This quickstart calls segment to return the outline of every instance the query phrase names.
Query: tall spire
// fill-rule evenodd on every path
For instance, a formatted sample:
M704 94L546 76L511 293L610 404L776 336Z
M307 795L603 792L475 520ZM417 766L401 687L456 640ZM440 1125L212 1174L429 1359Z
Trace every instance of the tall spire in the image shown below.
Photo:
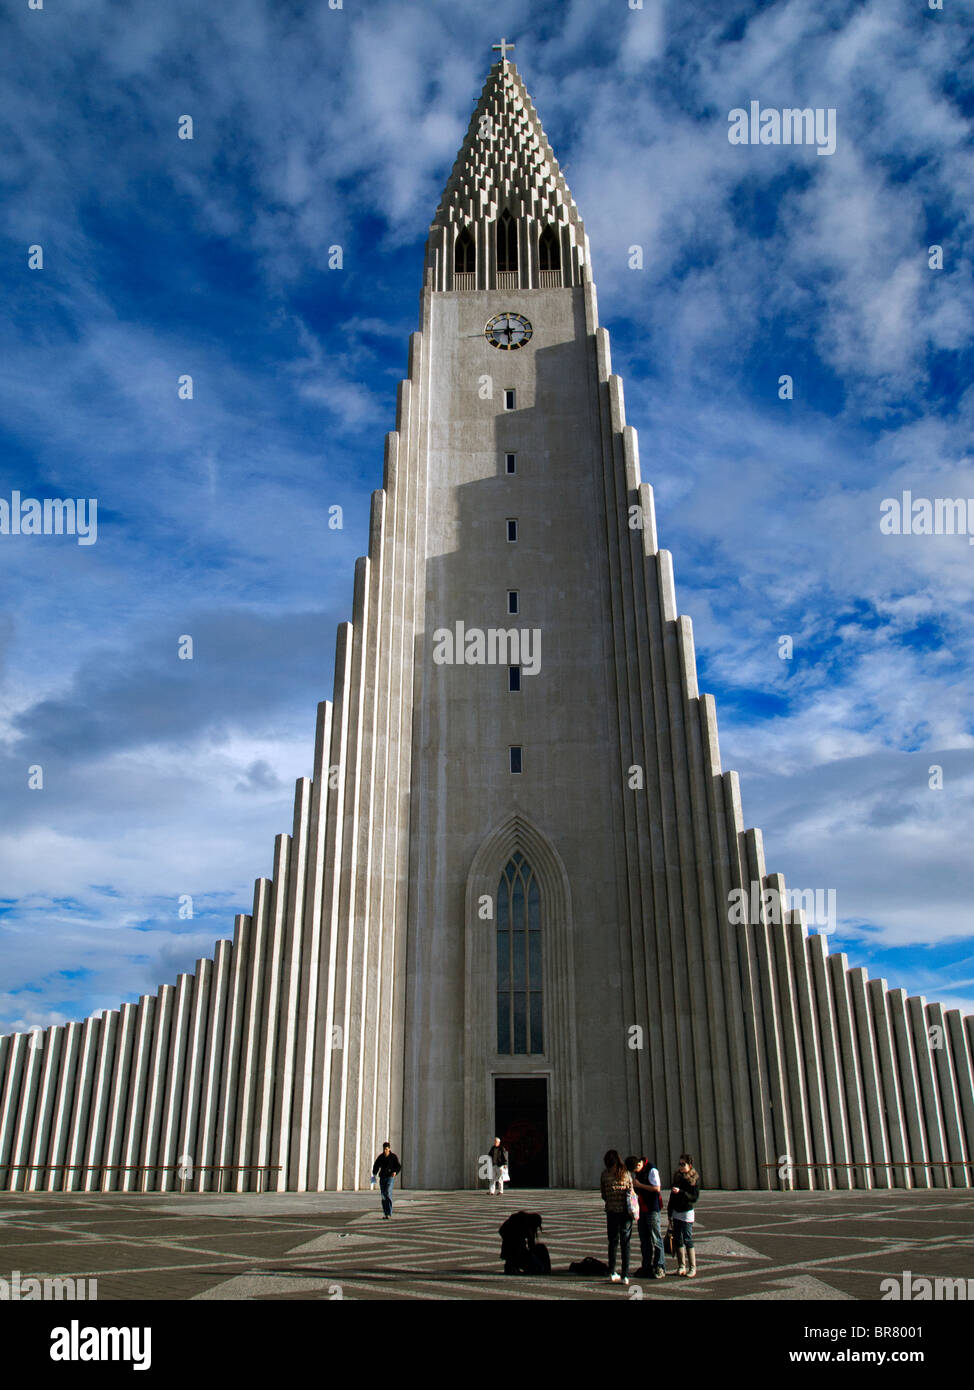
M431 226L427 250L427 283L440 290L475 287L454 284L452 246L464 228L477 242L476 289L498 287L491 263L488 229L505 211L523 227L518 233L526 254L520 258L519 288L535 288L539 286L538 267L530 248L545 227L552 227L562 244L563 285L569 286L590 278L582 269L588 262L584 227L576 205L520 74L505 54L491 68ZM504 49L514 47L503 40Z

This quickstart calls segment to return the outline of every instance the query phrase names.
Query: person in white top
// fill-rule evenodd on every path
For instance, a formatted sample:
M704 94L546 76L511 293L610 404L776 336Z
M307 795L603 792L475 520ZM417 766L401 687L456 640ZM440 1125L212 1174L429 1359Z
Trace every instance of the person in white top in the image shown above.
M642 1277L664 1278L665 1274L664 1252L661 1231L661 1181L659 1171L646 1156L638 1160L633 1171L633 1183L640 1200L640 1214L638 1224L642 1262L637 1274Z
M488 1151L488 1173L490 1181L489 1195L503 1195L504 1182L509 1180L509 1157L507 1149L501 1144L500 1138L495 1136L492 1148Z
M678 1261L677 1274L691 1278L696 1277L697 1270L693 1236L694 1207L699 1195L699 1176L694 1167L692 1156L685 1153L680 1156L678 1169L673 1177L668 1209L672 1227L674 1251Z

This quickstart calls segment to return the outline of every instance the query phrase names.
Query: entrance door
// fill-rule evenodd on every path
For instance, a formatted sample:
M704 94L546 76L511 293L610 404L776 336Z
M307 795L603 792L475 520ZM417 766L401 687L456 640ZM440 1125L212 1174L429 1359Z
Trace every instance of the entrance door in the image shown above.
M495 1132L508 1150L512 1188L545 1188L549 1186L548 1154L547 1078L516 1078L496 1077L495 1082Z

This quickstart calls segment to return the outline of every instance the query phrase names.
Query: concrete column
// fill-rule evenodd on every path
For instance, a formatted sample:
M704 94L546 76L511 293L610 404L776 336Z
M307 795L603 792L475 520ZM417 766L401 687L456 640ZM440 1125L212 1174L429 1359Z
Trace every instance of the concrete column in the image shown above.
M14 1175L6 1171L6 1165L10 1164L15 1134L24 1074L32 1034L19 1033L11 1036L6 1055L6 1065L0 1093L0 1173L5 1186L9 1186Z
M608 332L595 328L596 366L600 384L601 478L599 523L605 534L605 559L612 638L614 689L614 736L619 740L618 775L622 780L620 833L616 838L614 875L626 1020L643 1027L645 1047L632 1053L619 1046L619 1073L625 1072L628 1083L626 1106L635 1135L651 1136L654 1145L668 1136L666 1058L677 1069L677 1048L672 1000L672 970L668 936L661 932L658 950L652 940L656 925L667 917L665 869L653 705L654 695L649 613L659 611L654 546L649 557L628 528L628 502L639 475L638 447L634 431L615 432L610 400L611 358ZM633 764L643 770L643 790L629 789L625 773ZM683 1127L676 1097L677 1125Z
M217 1176L210 1167L214 1162L219 1129L219 1099L232 961L232 941L220 939L215 945L206 1037L206 1053L200 1097L198 1143L200 1167L196 1187L197 1191L215 1191L218 1187Z
M947 1158L965 1164L969 1156L964 1143L963 1130L963 1118L953 1066L948 1028L943 1008L938 1002L927 1005L928 1034L932 1040L932 1049L947 1148ZM963 1166L948 1168L948 1177L951 1187L970 1186L970 1172Z
M891 1161L886 1131L883 1090L880 1080L868 998L866 972L862 967L848 971L847 979L855 1017L861 1083L867 1118L871 1159L874 1163L886 1165ZM883 1166L872 1169L875 1187L882 1188L893 1186L892 1170Z
M282 1000L282 975L284 966L285 916L287 905L287 887L291 848L291 836L280 835L276 837L265 982L263 994L264 1003L256 1097L256 1122L254 1132L253 1162L260 1164L273 1164L272 1137L275 1073L279 1018ZM277 1187L284 1174L267 1174L268 1187Z
M729 923L729 910L732 876L730 838L724 801L715 707L712 695L703 694L700 701L700 718L712 843L714 847L715 931L719 949L718 974L724 993L724 1014L731 1086L727 1101L731 1108L735 1132L735 1183L743 1187L753 1189L759 1186L754 1136L754 1105L748 1073L747 1045L736 936L740 928Z
M198 1136L201 1129L200 1098L207 1052L207 1036L213 968L213 961L209 958L197 960L194 979L184 1068L184 1082L179 1123L176 1161L187 1169L185 1180L190 1190L199 1184L201 1157ZM173 1183L182 1191L184 1181L177 1172Z
M296 1040L295 1089L293 1128L295 1139L296 1162L292 1162L290 1185L296 1191L308 1190L311 1159L311 1125L318 999L326 845L328 778L332 706L328 701L318 705L308 843L308 861L304 907L305 947L302 953Z
M656 779L659 791L659 825L663 843L663 872L654 887L654 895L666 904L666 917L656 922L656 942L665 974L661 982L662 1012L660 1022L670 1080L666 1088L666 1131L660 1137L671 1152L656 1151L660 1163L672 1167L681 1149L688 1148L701 1162L694 1039L697 1020L691 1004L684 926L687 914L693 910L685 903L686 873L679 868L684 849L680 832L681 801L671 752L675 735L672 722L676 700L669 699L669 684L679 679L671 626L676 620L676 603L669 552L658 551L647 576L647 615L650 627L652 705L655 731ZM625 423L619 379L611 376L608 383L608 400L612 429L617 434ZM670 632L670 658L667 662L667 632Z
M931 1171L926 1165L929 1158L922 1108L922 1101L905 990L895 989L887 992L887 1006L891 1022L910 1158L916 1166L911 1169L912 1186L928 1188L932 1185Z
M240 1070L243 1033L249 971L252 963L253 922L250 916L238 914L235 919L230 976L230 984L220 1085L219 1125L215 1161L221 1168L251 1161L250 1157L241 1158L237 1152L239 1144L239 1099L242 1079ZM214 1177L219 1191L222 1181L225 1190L246 1190L241 1184L244 1176L215 1173Z
M65 1026L60 1069L58 1079L52 1125L46 1184L48 1191L66 1190L63 1181L65 1174L60 1166L67 1161L68 1146L70 1135L75 1082L83 1028L80 1022L71 1022Z
M246 992L242 1015L239 1044L240 1057L238 1069L237 1116L235 1128L235 1162L242 1166L255 1161L254 1136L260 1065L261 1034L265 1004L264 996L265 980L268 969L267 950L270 928L271 880L259 879L255 883L246 979ZM248 1190L246 1175L240 1174L236 1191Z
M139 1011L136 1005L125 1003L120 1008L105 1131L103 1161L106 1166L102 1179L102 1191L118 1190L121 1186L124 1175L115 1166L124 1162L125 1119L133 1051L137 1030Z
M176 992L171 985L162 985L157 993L151 1052L146 1086L141 1149L141 1164L147 1169L162 1162L160 1151L160 1140L166 1093L166 1082L171 1032ZM160 1175L157 1168L138 1174L144 1191L161 1190Z
M424 663L415 662L415 635L425 602L428 467L425 424L430 414L430 360L427 345L432 313L431 295L421 297L422 333L411 334L408 371L415 388L415 412L410 409L414 394L402 392L397 426L406 463L397 498L397 534L402 536L402 653L400 684L402 695L395 708L392 739L396 758L389 790L393 805L392 834L389 846L390 882L389 900L394 946L391 980L400 981L408 975L406 926L409 910L411 767L413 744L413 712L422 696L428 673ZM405 991L397 986L392 1004L388 1075L389 1135L405 1134ZM366 1181L374 1154L366 1152L360 1178Z
M82 1168L86 1160L86 1145L102 1029L102 1017L90 1017L84 1021L75 1084L66 1161L69 1166L65 1174L65 1185L63 1190L77 1190L84 1187L85 1173Z
M738 1187L731 1064L720 953L720 938L727 901L718 903L714 896L713 867L715 833L709 819L700 708L692 627L689 618L680 618L677 630L684 698L684 726L687 744L688 770L700 917L700 937L705 1016L712 1083L710 1088L716 1143L717 1175L721 1186Z
M372 506L369 557L366 563L364 591L362 750L361 783L367 814L359 819L357 859L360 868L349 900L356 943L354 969L362 999L360 1019L362 1041L355 1107L360 1167L364 1156L375 1153L376 1116L386 1113L380 1095L378 1066L384 1043L380 1036L382 979L380 969L382 950L382 848L381 841L384 795L378 765L382 760L384 778L386 733L380 707L379 672L387 615L380 610L383 581L381 530L381 507Z
M745 846L747 857L747 883L751 904L757 907L756 921L749 923L748 930L753 941L756 960L756 982L760 991L761 1011L764 1027L763 1047L768 1073L773 1151L764 1162L771 1162L783 1155L795 1156L788 1099L785 1051L782 1041L781 1008L776 985L776 967L772 934L773 926L768 919L767 903L764 898L765 866L762 836L760 830L750 829L745 832Z
M95 1068L84 1162L90 1165L81 1176L84 1191L100 1190L104 1176L102 1171L104 1139L110 1101L111 1078L114 1064L119 1011L106 1011L102 1014L98 1050Z
M171 1168L182 1156L177 1153L178 1131L184 1085L191 1012L195 982L192 974L178 974L166 1072L165 1095L159 1143L160 1191L172 1190L179 1186L178 1178Z
M811 1157L810 1162L831 1164L834 1160L829 1123L825 1083L823 1076L819 1031L812 966L811 940L801 914L792 912L786 929L793 969L794 987L800 1033L800 1059L803 1065ZM831 1168L809 1169L810 1187L830 1191L834 1185L834 1174Z
M55 1025L48 1028L44 1046L44 1069L39 1088L29 1162L35 1166L29 1174L27 1189L32 1191L45 1189L48 1173L41 1165L47 1164L54 1115L64 1036L64 1026Z
M9 1162L19 1170L11 1172L11 1190L22 1191L28 1187L29 1173L20 1165L26 1165L30 1160L30 1141L33 1134L38 1091L44 1064L44 1033L40 1030L33 1030L26 1034L28 1041L23 1080Z
M864 1100L855 1031L854 1016L847 978L848 962L845 953L839 953L828 958L832 1010L836 1023L839 1040L852 1160L856 1165L871 1162ZM860 1168L854 1172L856 1185L868 1189L873 1187L872 1169Z
M798 1011L793 979L795 967L791 957L788 937L785 881L781 874L773 874L766 877L763 884L774 895L772 902L777 904L777 922L772 911L768 927L779 1013L779 1031L785 1068L787 1102L791 1133L790 1154L796 1165L794 1177L795 1187L810 1188L814 1186L813 1175L808 1166L813 1157L811 1152Z
M369 555L373 559L376 648L375 686L377 703L376 757L372 815L370 819L370 916L379 962L377 1045L373 1051L369 1083L375 1098L372 1132L364 1142L373 1153L377 1141L376 1126L390 1135L401 1134L398 1121L392 1121L392 1109L401 1110L401 1095L393 1101L395 964L396 941L406 923L399 923L395 912L396 896L395 853L398 816L398 778L400 766L398 694L404 671L401 647L404 635L399 609L402 599L395 586L402 518L395 496L384 490L373 494ZM424 355L419 351L411 353L412 369L419 365L421 378ZM398 446L399 434L388 437L390 453ZM426 388L421 379L417 383L421 398ZM328 933L323 926L322 951ZM421 681L424 673L417 671L414 678ZM327 899L323 897L323 916Z
M303 917L306 883L311 793L310 779L302 778L297 780L288 874L281 975L278 1044L275 1062L275 1096L272 1121L272 1162L281 1169L277 1177L280 1190L287 1190L290 1170L295 1061L300 990L302 948L304 944Z
M0 1035L0 1106L2 1106L2 1099L5 1092L12 1043L14 1035ZM6 1170L0 1169L0 1190L6 1189L10 1175Z
M890 1171L890 1185L908 1188L913 1185L910 1170L905 1165L909 1155L906 1121L900 1091L892 1027L887 1005L887 986L885 980L871 980L867 985L873 1034L875 1038L877 1066L882 1088L885 1111L885 1127L888 1139L890 1161L900 1165Z
M925 999L919 995L907 999L906 1005L909 1018L921 1100L924 1126L931 1168L931 1182L934 1187L949 1186L945 1165L947 1157L946 1141L937 1088L936 1077L929 1039Z
M346 771L345 816L339 911L340 932L336 960L336 1015L347 1044L333 1055L331 1123L336 1127L341 1158L337 1181L342 1188L356 1188L360 1145L358 1095L359 1069L363 1036L362 1018L363 998L355 976L356 943L353 920L356 874L367 867L359 864L358 820L363 807L363 711L365 700L362 663L365 634L365 599L367 580L367 561L356 561L351 660L351 693Z
M328 1124L330 1110L334 1044L345 1046L344 1033L334 1034L333 1029L337 1028L335 963L337 950L340 867L344 818L345 756L350 695L350 624L341 624L337 634L330 765L339 769L336 788L329 788L325 836L326 850L318 992L320 1024L316 1046L309 1161L310 1179L316 1190L331 1189L338 1184L331 1174L334 1163L334 1146ZM395 475L395 448L387 440L386 477L391 480Z
M974 1159L974 1064L965 1034L963 1019L959 1010L947 1010L945 1016L950 1042L953 1064L961 1106L966 1150L968 1160ZM974 1170L968 1169L968 1180L974 1182Z
M823 935L809 936L807 947L814 986L814 994L822 1063L822 1075L827 1098L829 1129L832 1150L831 1161L837 1165L830 1176L835 1188L847 1190L856 1186L852 1171L847 1165L853 1160L843 1082L843 1071L838 1032L830 989L827 944Z
M142 1187L142 1175L136 1167L142 1160L143 1131L148 1095L150 1070L155 1030L157 1001L155 995L142 995L138 1004L132 1055L127 1086L128 1097L126 1107L121 1159L124 1168L120 1175L119 1188L124 1191L139 1191Z
M749 922L731 924L728 919L728 937L733 950L727 969L735 972L740 984L742 1021L750 1080L751 1107L739 1115L739 1144L744 1150L750 1142L754 1147L754 1187L769 1191L778 1185L775 1171L764 1166L776 1158L768 1055L764 1047L765 1027L755 928ZM736 772L728 771L721 779L730 873L730 889L744 892L750 901L749 841L744 831L739 780Z

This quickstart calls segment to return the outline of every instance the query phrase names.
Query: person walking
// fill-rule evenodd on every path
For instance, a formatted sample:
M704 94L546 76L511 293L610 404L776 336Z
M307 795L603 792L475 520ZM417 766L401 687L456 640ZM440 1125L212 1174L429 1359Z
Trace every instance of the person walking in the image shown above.
M699 1176L694 1167L691 1155L685 1153L680 1156L678 1168L673 1177L667 1210L672 1225L674 1253L678 1261L677 1275L694 1278L697 1272L693 1235L694 1207L699 1197Z
M643 1156L637 1162L633 1170L633 1180L640 1204L640 1213L637 1225L640 1242L642 1262L636 1276L659 1278L665 1278L665 1263L661 1227L661 1180L658 1170L648 1157Z
M604 1170L601 1177L601 1193L605 1206L607 1225L609 1280L629 1285L629 1252L633 1218L629 1198L634 1195L632 1176L616 1150L609 1150L604 1157ZM621 1245L621 1276L616 1271L617 1253Z
M402 1170L398 1156L391 1149L391 1144L387 1141L383 1144L382 1151L375 1161L372 1171L372 1187L378 1176L384 1220L392 1217L392 1190L396 1175Z
M502 1145L500 1138L495 1136L492 1148L488 1151L488 1167L490 1183L489 1191L490 1195L503 1195L504 1182L509 1181L509 1154L507 1148Z

